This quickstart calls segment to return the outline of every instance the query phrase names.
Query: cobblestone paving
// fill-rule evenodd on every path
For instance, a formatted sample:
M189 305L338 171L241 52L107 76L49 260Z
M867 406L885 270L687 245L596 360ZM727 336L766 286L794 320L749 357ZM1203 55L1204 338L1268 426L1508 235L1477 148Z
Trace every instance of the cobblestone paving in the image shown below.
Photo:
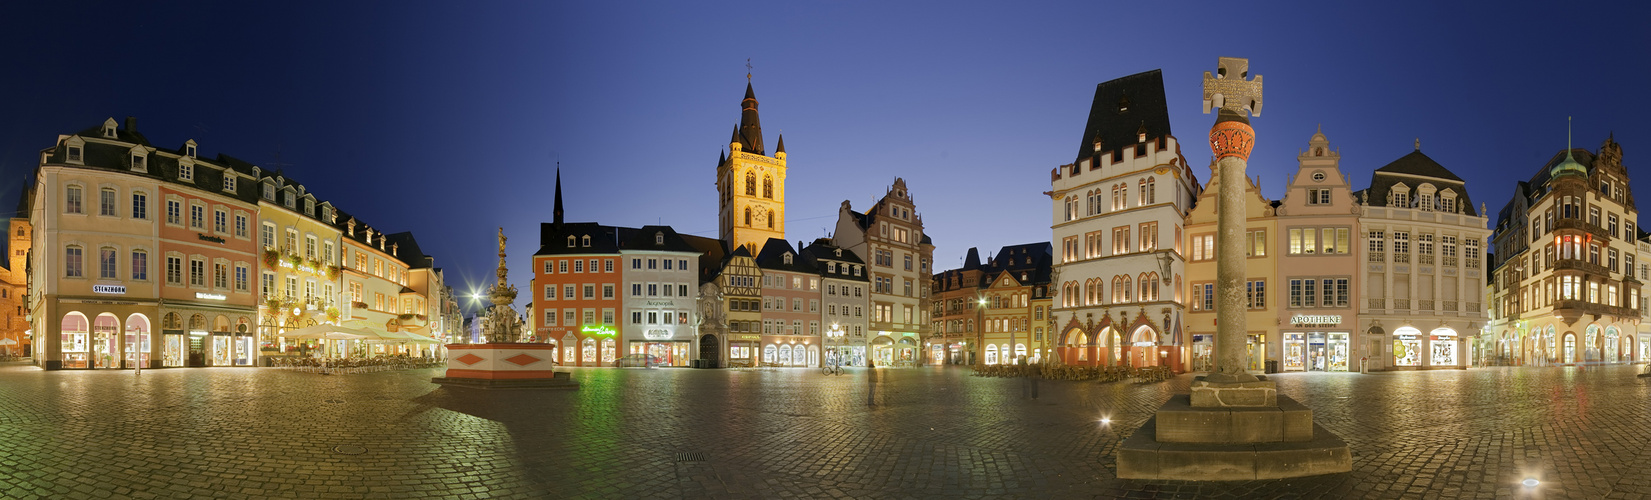
M575 369L579 392L442 389L428 382L439 370L323 375L250 368L46 372L16 364L0 366L0 498L1027 498L1651 498L1651 379L1633 377L1637 367L1509 368L1370 374L1288 374L1276 376L1280 391L1315 409L1317 422L1350 442L1354 469L1351 473L1287 480L1233 483L1119 481L1114 475L1114 448L1173 392L1187 390L1189 376L1154 384L1042 381L1038 399L1023 398L1024 380L977 378L958 368L881 370L875 388L863 369L836 378L801 369L776 371ZM1517 484L1527 477L1542 481L1534 490Z

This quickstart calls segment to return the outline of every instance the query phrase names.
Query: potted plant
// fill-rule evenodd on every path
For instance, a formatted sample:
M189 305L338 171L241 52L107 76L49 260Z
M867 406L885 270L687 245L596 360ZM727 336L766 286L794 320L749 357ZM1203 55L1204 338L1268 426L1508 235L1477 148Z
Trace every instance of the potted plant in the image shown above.
M277 266L279 257L278 251L272 248L270 249L266 249L263 254L263 261L266 268L273 268Z
M327 274L327 278L334 281L338 280L340 276L341 272L341 267L336 265L326 267Z

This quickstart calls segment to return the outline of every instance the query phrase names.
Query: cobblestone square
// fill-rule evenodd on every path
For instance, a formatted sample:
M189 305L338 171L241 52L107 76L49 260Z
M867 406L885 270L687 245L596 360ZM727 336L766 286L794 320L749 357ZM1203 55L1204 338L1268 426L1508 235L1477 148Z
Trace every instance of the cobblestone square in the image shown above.
M580 391L482 391L440 388L428 381L439 369L332 375L249 368L47 372L16 364L0 367L0 498L1189 498L1198 497L1333 498L1647 498L1651 486L1651 380L1633 377L1639 367L1496 368L1368 374L1287 374L1275 376L1280 391L1315 409L1317 421L1352 445L1352 473L1279 481L1224 483L1118 481L1114 473L1113 449L1174 391L1186 391L1190 376L1153 384L1042 381L1033 400L1024 380L973 377L963 368L882 369L874 386L864 369L833 378L814 370L575 369ZM1518 485L1526 477L1542 482L1532 490Z

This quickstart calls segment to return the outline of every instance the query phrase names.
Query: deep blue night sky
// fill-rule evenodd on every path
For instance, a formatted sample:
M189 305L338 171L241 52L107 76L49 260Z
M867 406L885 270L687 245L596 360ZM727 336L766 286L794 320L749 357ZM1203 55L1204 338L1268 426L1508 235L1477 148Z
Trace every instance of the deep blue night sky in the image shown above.
M24 181L56 137L131 115L155 145L171 148L195 138L206 156L226 153L283 172L370 224L389 232L412 230L458 290L491 279L495 226L508 232L514 281L524 287L540 221L549 221L554 166L561 161L569 220L632 226L665 222L687 233L715 236L714 163L738 117L749 57L768 144L783 131L789 156L788 238L807 241L828 232L842 199L866 209L897 175L906 178L935 243L938 268L956 267L965 251L1050 239L1049 170L1073 160L1096 83L1142 71L1163 69L1176 134L1193 165L1207 163L1204 135L1214 118L1200 113L1200 78L1222 56L1247 57L1267 87L1250 174L1276 199L1315 125L1322 124L1355 188L1365 187L1373 170L1411 151L1417 137L1428 154L1467 180L1470 195L1496 211L1511 197L1513 185L1565 145L1566 116L1575 116L1576 145L1593 149L1613 131L1632 173L1651 149L1651 130L1639 101L1651 76L1651 12L1644 4L1501 6L1270 4L1222 18L1230 3L1121 6L1098 3L850 4L557 2L335 3L249 7L237 4L15 2L0 9L0 206L13 207ZM1651 194L1651 175L1641 175L1632 186Z

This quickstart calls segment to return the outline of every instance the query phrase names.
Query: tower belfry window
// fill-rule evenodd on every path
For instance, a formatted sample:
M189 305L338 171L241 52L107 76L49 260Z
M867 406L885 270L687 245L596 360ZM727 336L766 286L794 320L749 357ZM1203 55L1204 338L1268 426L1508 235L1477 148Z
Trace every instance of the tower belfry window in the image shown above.
M747 172L745 185L745 194L749 196L756 196L756 176L755 172Z
M766 198L773 199L773 182L771 176L764 176L763 183L763 196Z
M752 215L751 210L748 206L744 210L744 226L752 226Z
M767 225L769 229L773 229L775 226L774 218L774 213L771 209L767 213Z

